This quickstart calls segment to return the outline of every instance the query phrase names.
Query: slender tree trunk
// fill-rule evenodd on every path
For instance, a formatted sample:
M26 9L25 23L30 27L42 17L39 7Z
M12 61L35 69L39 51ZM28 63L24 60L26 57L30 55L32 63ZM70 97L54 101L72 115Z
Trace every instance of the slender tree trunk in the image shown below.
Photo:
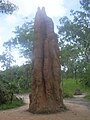
M60 66L59 53L58 42L56 34L54 32L54 25L51 19L52 18L47 17L46 12L45 14L44 7L41 11L39 8L36 14L35 21L35 38L33 52L33 60L32 77L32 93L31 97L32 101L29 106L29 110L34 113L51 113L60 111L64 110L65 107L63 103L62 92L61 88L60 87L61 78L60 71Z

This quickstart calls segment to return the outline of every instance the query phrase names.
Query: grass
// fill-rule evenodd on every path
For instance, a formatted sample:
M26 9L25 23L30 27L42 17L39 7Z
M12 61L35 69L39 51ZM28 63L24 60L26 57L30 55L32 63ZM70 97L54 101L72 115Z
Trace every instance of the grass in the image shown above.
M19 107L25 104L22 99L17 99L11 103L10 101L10 103L2 104L0 106L0 110L3 110L15 108Z
M83 86L79 81L78 79L77 82L73 79L66 79L68 80L63 80L63 86L62 84L63 88L62 86L63 89L64 97L73 97L74 93L76 89L81 89L79 90L83 93L86 93L86 97L84 97L90 99L90 88L88 87Z
M90 100L90 93L86 95L85 98Z
M88 87L83 86L79 81L78 79L76 84L76 81L72 79L66 79L68 80L63 80L63 84L62 87L63 91L64 95L63 93L64 97L73 97L74 93L76 89L80 89L82 93L86 93L86 94L85 98L90 100L90 88ZM12 103L2 104L0 106L0 110L3 110L15 108L19 107L25 104L22 99L18 99L14 100Z

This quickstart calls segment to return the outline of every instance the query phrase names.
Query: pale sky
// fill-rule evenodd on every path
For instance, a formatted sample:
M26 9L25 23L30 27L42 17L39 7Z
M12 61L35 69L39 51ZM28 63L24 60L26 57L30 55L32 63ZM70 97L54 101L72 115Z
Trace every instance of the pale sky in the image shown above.
M8 0L15 4L19 7L19 10L14 12L12 15L0 14L0 47L2 50L0 50L0 55L2 52L3 48L2 49L3 42L8 41L12 36L13 38L14 34L12 31L14 31L16 26L21 25L26 21L25 18L29 16L30 20L31 21L35 16L36 11L38 6L40 7L44 6L46 10L47 15L52 18L55 24L55 28L57 24L58 26L58 21L60 17L62 17L66 15L69 15L69 11L72 9L78 9L79 7L79 0ZM23 63L19 60L18 60L17 64ZM17 55L16 59L19 59L18 55ZM17 54L17 52L15 53L14 51L14 54Z

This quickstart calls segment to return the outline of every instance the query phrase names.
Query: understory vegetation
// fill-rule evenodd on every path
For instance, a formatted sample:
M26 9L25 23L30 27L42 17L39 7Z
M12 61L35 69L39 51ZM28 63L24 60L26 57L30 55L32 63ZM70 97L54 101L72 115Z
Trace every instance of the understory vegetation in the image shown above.
M78 78L77 82L75 79L64 79L62 82L63 96L64 97L68 97L66 98L71 97L73 97L75 93L75 91L79 90L81 94L85 94L85 98L90 99L90 87L83 85L82 84Z
M70 15L72 19L71 19L67 16L65 16L59 19L58 32L59 41L60 55L61 60L60 60L62 68L61 72L62 78L62 82L63 96L66 97L73 97L74 94L76 90L80 90L81 92L86 94L86 98L90 99L90 0L80 0L80 7L82 9L76 10L78 11L71 10ZM22 100L17 100L13 94L26 93L31 91L31 83L32 77L31 79L32 65L32 59L33 57L32 52L34 37L34 29L33 22L27 21L21 26L17 26L15 29L14 34L15 32L15 37L9 40L2 45L6 48L5 49L0 56L0 63L3 70L0 71L0 109L13 108L9 106L11 106L15 107L23 104ZM24 65L20 66L11 66L13 65L11 64L15 62L14 57L12 51L17 49L20 53L20 57L25 58L26 61Z
M19 107L25 104L21 98L19 99L17 98L11 102L3 103L5 104L0 104L0 110L3 110L15 108Z

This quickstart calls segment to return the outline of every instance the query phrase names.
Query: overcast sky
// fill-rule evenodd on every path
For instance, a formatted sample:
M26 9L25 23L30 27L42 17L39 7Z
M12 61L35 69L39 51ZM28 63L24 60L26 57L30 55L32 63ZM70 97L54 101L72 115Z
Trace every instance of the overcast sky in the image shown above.
M29 16L29 19L32 20L35 16L36 11L38 6L42 7L43 6L45 7L47 15L52 18L55 24L55 28L58 23L58 19L63 16L68 15L69 15L71 9L74 9L75 10L79 8L79 0L8 0L15 4L19 7L19 10L14 12L12 15L0 14L0 47L2 50L0 50L0 55L2 52L3 48L2 49L3 42L8 41L12 36L13 38L14 34L12 31L14 31L16 26L21 25L27 20L24 18ZM18 59L17 57L16 59Z

